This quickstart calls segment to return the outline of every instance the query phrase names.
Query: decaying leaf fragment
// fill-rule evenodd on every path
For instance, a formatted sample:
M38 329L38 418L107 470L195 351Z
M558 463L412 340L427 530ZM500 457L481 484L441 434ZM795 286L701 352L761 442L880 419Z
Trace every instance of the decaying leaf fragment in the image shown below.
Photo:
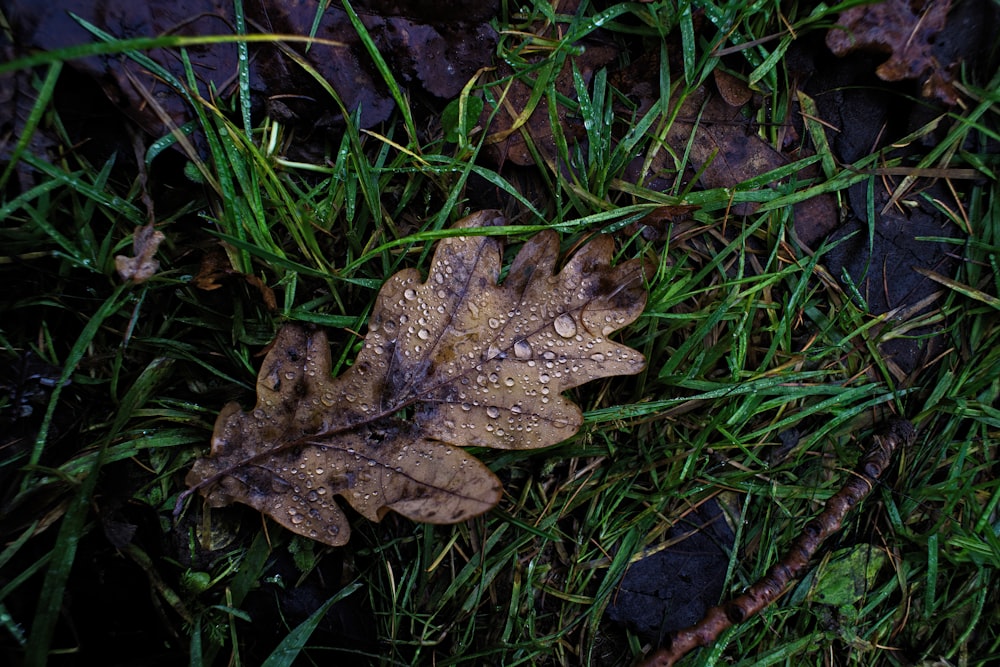
M133 243L133 257L119 255L115 257L116 269L123 281L144 282L154 275L159 268L159 262L154 257L160 245L165 238L164 234L154 228L152 223L135 228Z
M636 319L645 305L644 263L637 259L612 267L613 239L601 236L580 249L557 274L558 236L546 231L525 242L500 286L501 246L496 237L468 236L440 240L425 281L412 268L393 275L380 290L362 349L353 365L338 378L330 378L330 352L324 332L288 324L279 333L259 372L256 406L248 413L232 402L218 416L209 457L198 459L185 481L215 508L239 501L260 510L294 532L331 545L345 544L350 533L347 519L332 496L340 495L367 519L379 521L390 509L419 522L453 523L478 515L499 502L501 483L488 468L461 448L468 446L520 449L551 446L573 435L582 423L581 410L561 393L595 378L640 372L646 362L639 352L609 340L607 336ZM496 211L485 211L458 222L460 228L504 223Z

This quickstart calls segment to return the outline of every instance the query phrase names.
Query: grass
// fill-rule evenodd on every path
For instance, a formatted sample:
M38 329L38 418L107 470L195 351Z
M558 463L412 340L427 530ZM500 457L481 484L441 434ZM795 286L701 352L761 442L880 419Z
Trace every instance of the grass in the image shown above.
M3 415L20 414L0 454L3 494L0 605L4 655L24 665L58 664L92 648L89 634L129 637L109 620L95 630L82 612L93 562L128 572L141 595L122 596L123 611L167 629L151 653L195 665L340 660L368 664L627 665L647 647L640 638L605 621L603 614L630 562L660 546L668 527L711 498L730 510L738 537L725 587L735 593L764 573L844 478L872 430L891 413L910 417L921 432L800 587L684 664L803 665L993 664L1000 656L1000 529L996 442L1000 419L1000 328L997 316L1000 217L995 170L997 75L970 73L965 85L971 104L940 119L947 139L917 161L919 168L974 169L980 175L947 214L967 235L946 241L960 261L957 275L942 276L941 296L924 312L875 314L825 267L834 242L807 253L788 233L793 204L824 192L845 201L851 184L885 187L875 168L910 166L889 149L841 166L819 139L819 154L731 188L700 188L685 172L692 148L666 142L682 104L716 68L739 61L770 104L759 112L763 138L778 145L793 99L785 55L795 39L819 39L838 8L781 8L778 3L620 4L565 15L540 0L496 18L506 70L469 82L446 128L411 100L384 60L378 69L403 112L379 128L360 129L353 116L320 163L286 159L293 131L275 119L249 120L244 59L235 97L207 99L160 67L145 54L153 45L183 52L192 38L121 42L96 31L92 46L31 56L38 98L2 176L0 272L6 281L0 339L16 392L0 397ZM475 521L453 526L416 525L390 516L379 525L356 520L351 544L337 551L291 536L238 506L175 525L171 512L190 463L206 449L217 410L230 399L250 400L261 349L284 320L328 326L338 372L354 358L379 285L401 267L426 267L433 243L489 189L506 202L508 251L540 228L557 228L567 251L601 230L617 234L619 257L656 257L647 312L621 336L649 359L643 376L586 385L573 394L586 412L586 426L576 437L543 452L476 452L503 477L506 494L501 506ZM197 121L153 143L141 166L115 155L74 149L55 86L70 56L122 52L186 94ZM490 167L488 136L466 111L479 98L500 115L515 82L527 86L527 108L566 109L584 126L584 143L553 122L551 142L525 141L537 165L520 171ZM651 107L641 110L602 68L588 82L574 62L578 41L600 28L618 39L644 39L679 64L661 72ZM166 235L161 270L143 285L119 284L114 254L128 254L134 227L152 219ZM928 327L944 341L936 366L901 376L879 349L890 339L926 339ZM868 543L883 557L864 575L864 589L831 607L814 597ZM697 207L653 242L633 232L632 222L684 206ZM202 256L220 247L231 270L207 290L198 287ZM668 185L655 189L627 169L634 160L661 168ZM345 604L341 632L313 612ZM45 130L60 149L37 153L30 133ZM794 174L818 159L822 175L801 181ZM749 217L730 214L741 201L760 204ZM313 596L304 613L289 603L298 594ZM147 206L146 174L156 192L156 213ZM369 614L369 627L351 627L350 614ZM567 61L571 94L556 86ZM376 43L354 22L373 58ZM33 176L19 188L17 163ZM811 121L804 131L821 139L823 128Z

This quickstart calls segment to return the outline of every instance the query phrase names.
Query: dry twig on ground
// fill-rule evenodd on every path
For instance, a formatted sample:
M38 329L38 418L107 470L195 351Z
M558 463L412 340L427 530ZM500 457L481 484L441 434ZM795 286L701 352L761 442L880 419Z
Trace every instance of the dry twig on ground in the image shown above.
M695 648L712 643L728 628L747 619L775 601L782 593L789 583L797 579L805 572L810 560L824 540L839 529L847 512L865 498L890 462L893 453L898 446L911 444L915 437L915 429L908 421L896 420L890 424L885 434L873 436L873 441L848 482L826 502L824 509L819 515L804 526L802 534L789 550L784 558L769 569L765 576L737 598L711 608L697 624L676 632L666 640L665 646L645 658L639 667L669 667Z

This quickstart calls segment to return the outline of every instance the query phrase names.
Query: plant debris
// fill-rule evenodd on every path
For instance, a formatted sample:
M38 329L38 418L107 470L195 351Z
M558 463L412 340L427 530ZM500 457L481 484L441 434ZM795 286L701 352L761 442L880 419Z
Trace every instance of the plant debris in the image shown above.
M873 442L847 483L826 502L822 513L803 527L802 535L791 547L784 558L769 569L765 576L737 598L712 608L697 624L673 634L667 641L665 647L648 656L642 663L642 667L669 667L693 649L713 643L728 628L747 619L775 601L784 591L787 585L801 576L808 566L811 559L825 539L840 529L847 512L865 498L890 462L893 453L898 447L911 445L916 437L915 428L908 422L900 420L891 423L884 436L873 436Z
M257 382L258 403L250 413L230 402L216 420L210 456L196 461L186 480L191 492L198 489L213 508L241 501L267 514L289 530L334 546L347 543L350 524L333 497L339 494L366 518L378 522L390 509L419 522L454 523L484 513L499 501L502 490L497 476L460 446L520 449L551 446L573 435L583 422L580 409L560 393L596 378L640 372L646 363L641 353L607 339L609 335L638 318L645 305L645 263L637 258L612 268L613 239L600 235L573 255L557 274L558 235L547 230L526 241L500 286L501 244L496 238L481 235L447 238L439 242L426 281L413 269L401 270L384 284L377 300L362 349L352 367L335 379L330 378L330 352L324 332L289 324L280 331L264 361ZM483 211L461 220L457 227L470 228L504 223L495 211Z
M221 288L225 279L235 276L241 277L248 284L259 292L263 302L270 312L275 312L277 308L277 302L274 290L267 285L256 275L237 271L233 267L223 247L217 246L206 252L202 258L198 272L194 277L193 282L200 290L211 291Z
M938 63L932 48L936 37L945 27L947 16L951 6L950 0L936 1L885 0L873 4L853 7L841 13L837 25L827 33L826 42L831 51L840 57L856 50L864 50L890 53L889 58L877 67L876 74L885 81L899 81L905 79L919 79L925 77L922 92L925 97L932 97L951 105L957 103L957 95L948 63Z
M153 276L159 268L159 262L154 257L160 245L165 238L164 234L154 228L153 223L135 228L133 240L133 256L116 255L115 260L116 270L123 281L131 281L138 284L144 282Z

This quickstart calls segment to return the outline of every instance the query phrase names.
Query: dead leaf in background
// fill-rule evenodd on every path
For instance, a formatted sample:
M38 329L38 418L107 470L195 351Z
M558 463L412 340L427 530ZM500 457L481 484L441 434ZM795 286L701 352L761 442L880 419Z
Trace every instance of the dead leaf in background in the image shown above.
M717 68L712 71L714 81L717 89L721 97L725 100L727 104L733 107L741 108L752 100L753 94L752 90L746 81L727 71L721 68Z
M135 228L133 240L133 257L119 255L115 257L116 269L123 281L132 281L136 283L141 283L147 280L155 274L159 267L159 263L154 256L165 237L162 232L155 230L152 223Z
M924 97L934 97L948 104L956 104L957 96L952 77L947 68L950 63L939 63L934 56L933 44L938 34L944 29L951 4L950 0L885 0L874 4L849 8L840 14L837 25L827 33L826 42L831 51L839 57L857 50L890 53L889 58L876 68L876 73L883 81L897 81L905 79L919 79L925 77L923 91Z
M223 286L222 281L237 273L225 251L221 246L210 248L201 258L199 269L193 280L196 287L206 291L213 291Z
M197 288L207 291L212 291L222 287L222 281L233 276L239 276L259 292L267 309L272 312L277 311L277 301L273 290L257 276L252 274L245 274L234 269L230 260L224 249L220 246L212 249L202 257L199 271L195 276L193 282Z
M494 116L494 109L487 104L481 115L481 123L492 117L486 146L493 152L493 160L498 163L509 162L520 166L535 165L535 156L528 144L527 136L543 158L554 164L558 157L551 117L556 116L561 132L569 141L580 143L587 141L583 118L563 105L557 105L554 114L549 111L549 102L545 96L533 101L533 89L519 78L513 77L514 71L510 64L500 63L493 74L494 79L499 81L511 78L510 88L505 97L502 110ZM588 86L595 72L613 62L619 51L611 45L590 42L580 54L565 59L560 70L554 74L556 92L570 99L576 99L573 77L574 66Z
M449 238L439 241L425 282L414 268L397 273L381 288L361 352L352 366L337 378L330 378L330 352L324 332L292 324L281 329L257 377L257 405L248 413L232 402L217 418L210 456L197 461L185 481L214 508L240 501L266 513L291 531L331 545L345 544L349 535L349 522L332 496L341 495L364 517L378 522L390 509L419 522L454 523L481 514L497 503L503 489L492 471L460 447L521 449L551 446L575 434L582 422L581 410L561 393L596 378L640 372L646 362L637 351L608 340L609 335L638 318L645 304L644 265L639 259L610 267L614 244L610 237L599 236L580 250L555 274L559 244L556 232L542 232L525 243L500 286L501 243L488 235ZM496 212L484 211L465 218L459 228L504 224Z
M535 165L536 153L551 167L556 166L559 154L555 130L571 143L582 144L588 140L583 118L573 105L557 104L554 110L549 109L549 96L539 93L538 86L551 80L558 95L570 100L577 99L573 70L588 87L596 72L612 64L619 55L619 48L601 36L600 30L573 44L573 54L539 49L527 49L531 54L522 56L525 60L541 67L526 78L517 75L510 62L496 61L492 76L494 82L506 82L500 108L496 110L486 103L480 118L489 135L486 140L487 154L495 164L509 163L520 166ZM546 21L536 21L524 35L529 41L562 39L560 26ZM559 4L559 11L573 15L578 9L580 0L570 0Z
M688 170L698 174L700 185L706 189L738 187L743 183L790 164L790 156L780 152L759 136L756 123L744 116L742 109L731 105L723 96L702 85L686 97L665 137L675 154L688 154ZM820 194L794 204L794 227L798 240L809 247L832 229L838 218L835 198L828 194ZM756 201L732 203L728 212L740 216L752 215L760 206ZM792 178L808 179L817 176L816 167L806 166ZM660 160L667 160L667 154L661 153Z
M388 119L396 104L342 5L328 5L317 15L317 2L247 2L244 6L248 32L312 36L318 40L306 48L300 41L286 44L250 43L247 65L251 107L256 120L265 114L302 129L298 150L309 151L315 142L309 131L344 126L344 117L312 74L316 73L338 93L349 113L357 111L359 127L371 127ZM419 98L423 93L445 100L456 97L476 71L490 64L499 37L489 21L500 10L498 1L451 1L445 8L425 0L361 0L352 4L391 70L412 97ZM228 0L174 0L152 3L123 0L54 0L44 3L22 0L0 0L0 13L10 20L11 48L1 55L19 57L40 50L54 50L98 41L82 24L82 20L116 37L151 37L168 34L180 37L234 34L236 23L234 4ZM87 76L140 127L156 139L196 118L188 101L164 77L126 56L108 55L67 60L67 66ZM171 49L152 49L144 54L179 81L188 81L186 67L196 74L196 92L207 99L227 98L236 93L240 60L237 43L221 42L186 49L184 59ZM315 72L297 63L280 46L286 46ZM0 77L0 100L10 95ZM0 128L5 124L4 108L0 108Z
M713 94L706 87L699 87L685 99L666 135L666 141L680 155L687 149L691 165L698 173L701 184L707 189L736 187L741 183L784 166L789 162L788 158L755 134L755 126L744 117L740 108L733 107L720 95ZM750 215L759 207L756 202L739 202L732 205L730 210L737 215Z

